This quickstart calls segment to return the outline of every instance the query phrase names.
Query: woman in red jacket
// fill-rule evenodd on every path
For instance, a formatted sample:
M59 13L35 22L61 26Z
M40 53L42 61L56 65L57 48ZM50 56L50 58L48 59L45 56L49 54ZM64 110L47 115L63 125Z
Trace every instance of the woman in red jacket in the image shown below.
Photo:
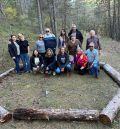
M76 58L76 62L75 60L76 64L76 70L77 70L79 74L84 75L86 73L86 69L88 61L88 59L86 55L85 55L81 49L78 49L77 51Z

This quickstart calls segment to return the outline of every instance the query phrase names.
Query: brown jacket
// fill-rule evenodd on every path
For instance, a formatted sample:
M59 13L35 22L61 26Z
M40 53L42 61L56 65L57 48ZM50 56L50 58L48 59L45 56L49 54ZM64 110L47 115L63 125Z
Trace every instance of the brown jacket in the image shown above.
M69 54L70 55L71 55L75 56L77 51L77 49L78 45L81 49L81 43L77 38L74 44L73 44L71 40L69 41L66 48Z

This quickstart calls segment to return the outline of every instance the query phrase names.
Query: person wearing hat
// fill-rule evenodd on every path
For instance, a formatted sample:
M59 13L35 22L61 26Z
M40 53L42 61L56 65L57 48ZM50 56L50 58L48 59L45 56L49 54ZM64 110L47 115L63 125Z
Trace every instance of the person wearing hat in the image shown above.
M44 38L45 47L46 51L48 48L52 49L54 54L56 53L57 40L56 39L55 35L51 33L51 32L49 28L46 28Z
M94 44L94 48L99 50L99 55L101 53L102 47L101 49L101 44L98 37L95 35L95 31L93 30L90 31L90 36L87 40L86 46L86 50L89 49L89 46L92 41Z
M76 38L77 39L81 42L81 46L83 42L83 36L81 32L77 29L75 24L72 24L72 27L69 33L68 32L68 36L71 40L71 35L74 35Z
M88 59L86 55L85 55L81 49L77 49L77 52L75 60L75 67L78 73L82 75L84 75L86 73L86 69L88 61Z
M95 75L96 78L98 78L99 72L99 57L98 50L94 48L94 44L92 41L89 45L89 49L86 50L85 54L87 55L88 59L88 68L90 75Z
M43 39L44 37L41 33L38 37L38 41L37 39L35 46L36 49L43 58L44 60L46 50L45 49L45 44Z
M65 52L65 48L63 47L61 47L59 51L59 54L57 56L57 66L56 73L59 74L65 72L71 72L71 64L69 62L69 55Z

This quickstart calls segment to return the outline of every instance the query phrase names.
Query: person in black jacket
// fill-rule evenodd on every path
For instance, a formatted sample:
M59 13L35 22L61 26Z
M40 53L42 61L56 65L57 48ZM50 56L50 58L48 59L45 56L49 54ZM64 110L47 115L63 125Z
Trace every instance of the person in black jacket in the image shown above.
M41 55L39 54L37 50L34 50L32 55L30 59L31 69L31 70L35 72L35 73L43 70L44 65L43 64L43 59Z
M63 46L61 49L60 47L59 54L57 56L57 66L58 66L56 70L56 73L59 74L63 72L71 72L71 64L69 60L69 55L65 52L65 48Z
M46 52L45 58L44 61L45 74L50 74L52 71L53 75L55 75L56 63L56 59L52 49L48 48Z
M19 65L20 61L20 47L18 43L17 44L16 36L15 35L11 35L10 43L8 45L8 50L10 54L10 55L14 61L16 66L15 68L16 72L16 73L20 73L20 69Z
M72 28L68 34L68 36L71 40L71 35L75 35L76 36L76 40L77 38L81 43L82 45L83 41L83 36L81 32L77 29L75 23L74 25L73 23Z

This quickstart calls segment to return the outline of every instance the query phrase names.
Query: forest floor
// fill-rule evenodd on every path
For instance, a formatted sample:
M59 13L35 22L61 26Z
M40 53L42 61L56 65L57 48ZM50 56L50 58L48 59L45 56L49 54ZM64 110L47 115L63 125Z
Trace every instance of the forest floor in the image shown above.
M71 108L90 109L95 109L102 110L117 91L118 87L116 83L111 80L113 79L109 78L101 69L99 79L96 79L88 75L82 76L73 73L70 78L65 75L61 76L52 76L46 77L45 75L41 75L26 74L19 75L11 74L8 77L4 78L2 83L0 83L0 105L11 111L18 107L39 108L63 108L67 109ZM102 124L98 122L99 123L89 122L65 122L51 121L47 122L39 121L30 122L20 121L15 121L13 120L5 124L1 125L0 124L0 129L120 129L120 113L117 118L115 120L112 126L109 127ZM120 64L119 66L120 60L120 43L105 38L101 40L103 50L101 56L100 55L100 60L110 64L120 72ZM12 63L8 63L8 65L6 61L6 65L5 69L9 68ZM9 61L10 60L8 54L4 55L8 60ZM45 94L46 92L44 91L48 91L47 95ZM1 69L2 73L3 69Z

